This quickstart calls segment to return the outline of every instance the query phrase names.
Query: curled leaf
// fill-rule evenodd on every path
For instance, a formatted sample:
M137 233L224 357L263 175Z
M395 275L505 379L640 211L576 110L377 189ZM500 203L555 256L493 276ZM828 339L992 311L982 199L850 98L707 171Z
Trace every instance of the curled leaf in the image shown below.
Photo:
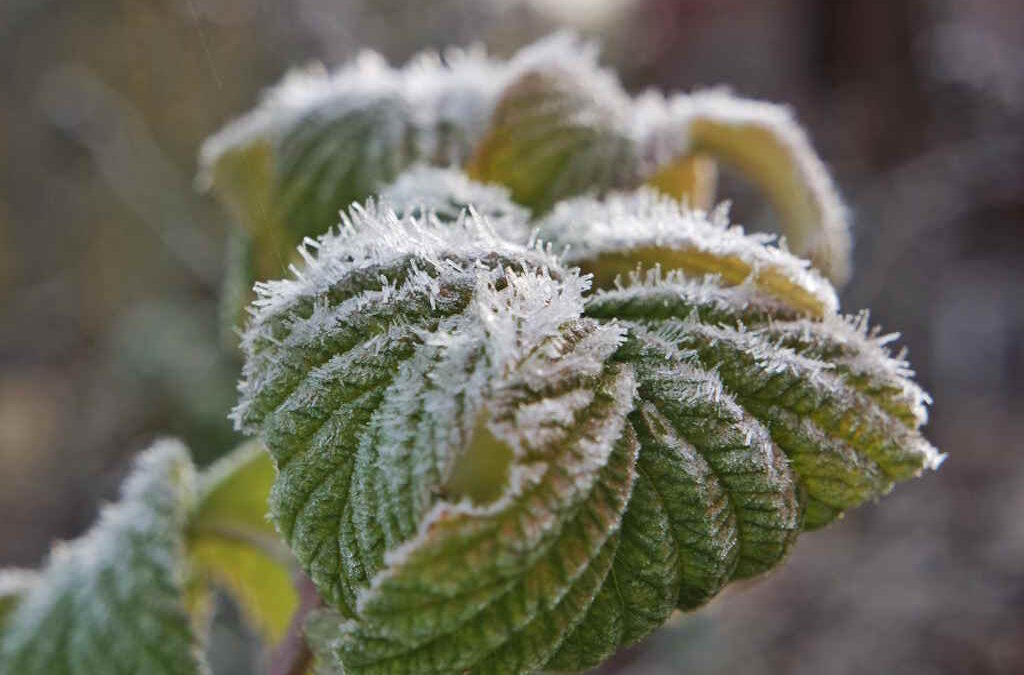
M499 239L479 216L437 217L424 204L402 217L378 204L350 209L339 232L309 243L295 279L264 284L243 343L247 358L235 422L264 439L279 471L270 495L273 520L333 611L320 614L313 634L321 661L350 673L528 673L540 668L583 669L651 633L675 608L694 609L732 580L753 576L780 564L802 529L820 526L942 459L919 434L926 397L911 381L906 364L887 355L883 339L835 315L833 289L800 261L767 241L644 193L600 203L580 199L561 205L540 226L559 244L575 243L562 258L603 273L610 255L637 265L636 251L684 252L672 272L635 272L617 286L589 294L589 281L544 251Z
M594 275L597 287L608 287L637 268L659 266L666 270L679 269L692 276L717 275L723 285L751 284L759 290L802 312L820 316L834 312L838 303L833 287L805 262L771 245L773 237L761 234L746 235L740 227L728 225L727 211L717 210L707 217L703 212L690 210L649 190L641 190L631 194L614 195L602 201L582 197L561 203L552 214L538 223L538 237L564 253L564 260Z
M614 87L595 85L596 73L580 81L578 72L556 68L525 73L505 90L492 116L490 130L479 146L467 170L472 177L507 185L516 201L539 213L546 212L562 199L588 192L600 192L636 184L636 157L632 139L625 133L629 103Z
M926 420L925 406L931 399L910 379L913 374L901 358L894 358L885 350L885 339L868 332L865 319L853 322L831 314L818 321L800 317L772 318L769 304L750 296L749 289L723 289L712 294L706 287L671 276L663 278L634 279L631 285L592 297L586 313L638 322L631 333L652 335L653 344L689 363L715 373L713 390L726 390L745 411L767 429L776 445L785 453L801 485L805 528L821 527L849 508L889 492L895 482L938 467L943 458L918 432ZM657 303L656 313L648 310ZM728 318L730 303L734 314Z
M504 78L504 67L476 51L451 51L443 62L437 55L423 54L402 69L391 69L379 55L365 51L356 61L330 74L318 67L293 72L266 94L260 107L230 124L205 142L200 154L200 185L214 191L253 239L256 279L277 276L285 269L302 237L318 235L337 224L339 210L371 195L416 161L450 164L464 162L483 129Z

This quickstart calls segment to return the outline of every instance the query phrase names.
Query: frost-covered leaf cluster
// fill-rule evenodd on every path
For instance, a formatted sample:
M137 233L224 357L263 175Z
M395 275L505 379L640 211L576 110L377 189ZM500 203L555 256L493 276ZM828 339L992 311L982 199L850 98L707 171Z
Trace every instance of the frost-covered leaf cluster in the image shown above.
M710 216L645 191L561 202L525 240L526 217L506 208L502 197L447 171L422 169L401 188L384 190L400 202L397 212L385 199L350 208L337 231L307 242L294 278L262 284L242 344L246 359L235 423L265 440L278 469L270 500L273 521L331 608L310 622L323 666L349 673L521 673L588 668L659 627L673 610L698 608L730 581L766 572L783 560L800 531L824 526L849 508L887 493L895 482L937 466L942 457L920 436L927 401L901 357L892 357L865 319L838 316L834 290L824 278L765 236L743 234L720 210ZM511 221L522 217L515 242L498 235L483 212Z
M337 223L339 210L370 197L415 163L464 168L474 179L506 186L514 200L540 216L565 198L650 185L676 199L704 208L713 201L716 159L733 164L760 186L775 208L792 250L811 259L832 280L844 281L848 273L849 235L845 211L822 163L786 107L737 98L721 90L667 96L653 90L631 99L613 73L598 66L598 49L569 34L556 34L520 50L505 62L490 58L480 48L418 55L402 68L390 68L379 55L367 52L332 73L318 66L292 72L266 94L258 108L228 125L203 145L201 183L214 190L244 227L251 251L251 270L237 273L250 280L279 276L284 261L305 236L319 235Z
M713 91L689 95L628 95L591 46L558 34L497 62L477 50L422 56L395 70L371 53L333 73L312 69L291 74L255 109L205 143L202 175L244 227L234 232L223 298L228 322L236 322L254 279L276 278L289 258L293 278L257 283L241 345L246 360L233 420L254 440L198 476L181 444L163 441L144 453L116 503L83 538L57 547L41 572L0 571L0 674L207 673L200 647L212 588L228 590L266 642L280 641L300 603L290 580L296 560L328 605L305 624L322 673L364 674L521 673L586 669L653 632L673 611L697 609L730 582L767 572L783 560L801 531L816 529L943 460L920 434L929 401L901 354L893 355L865 314L843 317L831 282L847 277L849 240L845 213L824 166L786 109ZM745 232L712 204L717 160L735 164L762 188L780 216L786 240Z

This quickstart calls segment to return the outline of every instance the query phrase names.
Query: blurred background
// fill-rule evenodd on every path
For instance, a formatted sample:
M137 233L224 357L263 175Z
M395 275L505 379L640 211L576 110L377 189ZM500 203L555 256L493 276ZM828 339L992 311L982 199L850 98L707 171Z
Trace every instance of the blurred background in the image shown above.
M3 0L0 9L0 269L0 565L36 566L54 540L77 536L91 524L102 501L114 497L131 457L158 435L181 435L205 464L237 442L226 417L240 363L218 334L217 299L229 223L225 214L192 187L201 139L250 107L288 68L318 59L332 66L369 47L400 64L417 50L481 42L500 56L559 27L570 26L603 42L605 58L633 92L653 86L672 91L726 83L741 95L790 103L833 172L856 217L856 275L842 293L846 312L870 306L875 323L900 332L921 381L936 399L927 436L950 457L940 472L903 486L882 502L850 513L840 525L803 537L789 563L761 580L732 587L699 613L681 618L602 669L606 673L1024 673L1024 204L1024 3L1008 0L347 0ZM257 646L224 602L213 640L216 675L258 672ZM749 226L770 228L770 215L745 183L727 175L719 195L735 199L734 218Z

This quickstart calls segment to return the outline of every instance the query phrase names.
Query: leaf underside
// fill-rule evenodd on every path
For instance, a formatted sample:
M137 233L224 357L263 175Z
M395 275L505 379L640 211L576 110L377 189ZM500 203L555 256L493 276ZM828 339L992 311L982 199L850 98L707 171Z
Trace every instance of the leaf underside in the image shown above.
M511 244L474 217L440 218L425 210L402 217L375 205L349 211L339 234L324 236L306 254L306 267L296 279L265 285L243 344L247 357L236 422L264 439L279 471L271 493L271 516L332 609L315 621L319 653L349 673L526 673L543 668L579 671L653 632L676 609L693 610L733 579L753 577L780 564L801 530L817 528L941 460L919 433L927 399L863 320L836 316L832 288L793 257L758 238L642 197L594 205L607 221L552 214L550 240L589 242L578 260L612 251L643 267L635 242L659 242L662 252L701 246L712 262L733 259L748 265L746 279L641 269L610 287L588 295L589 280L541 250ZM686 221L673 239L651 223Z

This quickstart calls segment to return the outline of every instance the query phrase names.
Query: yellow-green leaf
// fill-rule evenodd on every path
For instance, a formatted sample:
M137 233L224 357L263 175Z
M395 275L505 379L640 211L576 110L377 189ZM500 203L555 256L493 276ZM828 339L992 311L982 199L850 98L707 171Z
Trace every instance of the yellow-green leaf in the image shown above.
M269 456L260 442L249 442L239 447L208 470L202 477L198 504L191 516L188 534L188 549L195 573L210 583L225 590L239 603L244 615L268 642L273 643L281 639L298 604L298 598L293 582L292 556L280 540L267 515L267 501L276 472Z

